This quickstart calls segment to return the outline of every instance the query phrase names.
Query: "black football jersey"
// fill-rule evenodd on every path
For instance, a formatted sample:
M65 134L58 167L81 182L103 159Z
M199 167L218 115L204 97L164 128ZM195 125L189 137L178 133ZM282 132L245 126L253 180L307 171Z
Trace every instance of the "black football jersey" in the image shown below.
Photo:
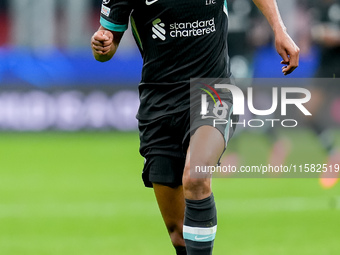
M142 77L139 86L140 99L141 103L137 118L142 119L150 119L180 111L187 110L189 106L190 86L190 78L229 78L230 72L227 45L228 14L226 0L183 0L179 1L163 0L103 0L101 15L101 26L113 31L122 32L126 30L130 21L133 34L143 59Z

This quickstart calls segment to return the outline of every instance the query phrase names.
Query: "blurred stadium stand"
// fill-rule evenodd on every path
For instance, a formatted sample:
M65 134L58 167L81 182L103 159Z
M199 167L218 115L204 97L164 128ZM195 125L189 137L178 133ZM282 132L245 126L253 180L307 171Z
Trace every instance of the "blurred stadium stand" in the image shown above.
M129 32L125 36L115 60L105 64L97 63L93 58L89 44L90 36L99 27L99 11L100 5L99 1L80 0L65 0L61 1L51 0L42 1L38 0L14 0L2 2L0 33L1 31L0 70L0 84L4 86L21 85L39 87L83 85L82 86L114 85L137 85L140 78L141 59Z

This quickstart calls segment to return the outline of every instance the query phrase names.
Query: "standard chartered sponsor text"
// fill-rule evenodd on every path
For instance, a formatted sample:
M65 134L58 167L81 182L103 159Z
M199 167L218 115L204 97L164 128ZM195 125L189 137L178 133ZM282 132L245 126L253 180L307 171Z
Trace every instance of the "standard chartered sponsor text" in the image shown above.
M202 21L197 20L193 22L174 23L170 24L170 36L173 37L188 37L195 36L193 37L209 34L216 31L214 18L211 19Z

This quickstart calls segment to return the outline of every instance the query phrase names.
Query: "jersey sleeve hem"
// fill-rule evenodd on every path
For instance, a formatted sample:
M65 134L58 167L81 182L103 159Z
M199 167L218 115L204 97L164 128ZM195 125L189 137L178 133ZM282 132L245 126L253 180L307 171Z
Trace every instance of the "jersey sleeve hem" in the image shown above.
M109 21L102 17L100 18L100 22L103 27L112 31L119 32L123 32L127 30L128 26L128 24L125 24L121 25L113 23Z

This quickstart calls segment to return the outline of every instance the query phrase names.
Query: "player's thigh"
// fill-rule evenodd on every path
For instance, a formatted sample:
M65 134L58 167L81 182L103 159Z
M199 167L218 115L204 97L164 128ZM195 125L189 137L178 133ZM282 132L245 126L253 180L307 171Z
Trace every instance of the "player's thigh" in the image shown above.
M196 166L216 166L229 140L233 136L235 126L231 125L232 121L237 121L237 116L233 115L233 110L232 96L230 91L219 91L220 98L221 102L213 102L211 98L207 98L207 109L206 114L202 114L202 107L198 98L194 98L198 101L193 103L190 110L190 128L189 149L186 156L186 163L185 172L186 172Z
M218 163L219 159L224 151L225 145L225 141L222 133L218 129L207 125L199 127L191 138L190 141L186 159L186 165L190 164L191 168L195 165L202 166L210 166L210 165L214 166Z
M216 166L224 150L225 146L225 142L223 136L221 132L215 128L210 126L201 126L196 130L195 134L191 137L186 159L185 167L183 175L184 194L186 198L191 199L197 199L197 200L205 198L210 195L211 191L211 175L207 172L195 172L196 167L203 167Z
M196 179L197 182L201 182L211 177L208 173L196 173L195 169L198 167L203 167L216 166L225 149L225 140L220 130L211 126L205 125L199 127L191 137L190 140L186 158L184 171L183 176L183 184L191 183L192 179Z

